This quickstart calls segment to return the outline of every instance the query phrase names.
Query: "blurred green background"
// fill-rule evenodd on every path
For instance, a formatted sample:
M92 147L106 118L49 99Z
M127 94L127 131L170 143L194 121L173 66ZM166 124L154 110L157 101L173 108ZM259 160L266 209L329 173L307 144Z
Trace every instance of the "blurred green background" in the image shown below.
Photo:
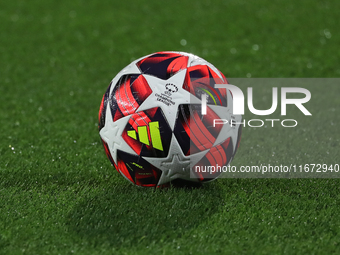
M113 169L104 154L97 131L97 116L101 98L112 78L125 66L133 60L156 51L170 50L191 52L211 62L228 77L296 77L339 77L340 41L338 12L340 5L339 1L276 1L235 1L92 1L15 0L0 2L0 122L0 254L207 254L221 253L230 254L326 254L339 252L339 183L337 179L221 179L194 190L172 188L165 190L142 189L131 185ZM310 160L306 163L337 163L339 151L339 87L313 87L310 105L314 118L308 120L301 128L290 131L279 129L269 132L265 129L244 129L240 148L233 164L246 165L253 159L267 161L275 148L277 161L292 163L292 154ZM314 139L313 143L302 144L307 139ZM286 143L290 139L296 143Z

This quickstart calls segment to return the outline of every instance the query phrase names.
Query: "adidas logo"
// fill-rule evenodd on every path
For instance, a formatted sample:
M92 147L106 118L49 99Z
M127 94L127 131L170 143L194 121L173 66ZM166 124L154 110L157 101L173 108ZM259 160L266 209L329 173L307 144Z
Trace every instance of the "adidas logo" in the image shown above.
M151 141L153 148L163 151L163 149L160 132L159 129L159 123L160 122L157 121L153 122L149 122L148 126L138 126L137 131L137 132L134 130L128 130L127 133L128 136L140 142L149 146L150 144L149 138L148 135L148 127L150 133ZM137 139L137 133L138 131L138 138L140 139Z

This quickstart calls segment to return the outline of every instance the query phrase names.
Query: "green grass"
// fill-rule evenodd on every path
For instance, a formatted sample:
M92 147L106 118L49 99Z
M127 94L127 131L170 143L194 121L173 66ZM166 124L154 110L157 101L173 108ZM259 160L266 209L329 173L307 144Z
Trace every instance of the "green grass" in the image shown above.
M336 77L340 76L339 57L338 11L340 4L335 1L216 1L150 1L143 3L134 1L24 1L16 0L0 2L0 124L0 253L5 254L193 254L212 254L216 253L237 254L327 254L340 252L339 179L221 179L194 190L173 188L162 190L146 189L132 186L112 168L103 151L97 129L97 116L101 98L109 83L116 73L133 60L149 53L164 50L187 51L199 55L215 65L228 77ZM311 87L312 98L307 107L314 116L306 118L295 109L290 109L302 125L292 130L281 128L244 129L240 148L233 163L238 166L262 163L337 163L339 152L339 86L329 87L320 85ZM180 45L183 38L188 44ZM245 118L254 118L248 113Z

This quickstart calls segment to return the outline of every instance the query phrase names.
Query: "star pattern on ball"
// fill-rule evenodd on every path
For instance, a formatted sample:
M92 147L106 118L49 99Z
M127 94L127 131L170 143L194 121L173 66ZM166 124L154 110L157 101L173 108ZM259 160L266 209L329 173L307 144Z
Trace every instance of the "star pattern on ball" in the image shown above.
M117 149L130 153L134 155L137 155L130 146L126 143L122 137L122 132L123 134L124 129L130 118L130 116L127 116L120 119L114 122L113 123L111 112L109 105L108 104L106 111L105 125L104 126L100 131L100 135L103 140L109 145L111 155L115 163L117 164Z
M200 105L201 101L195 97L191 96L191 95L187 90L183 89L183 85L186 74L186 69L178 72L167 80L163 80L158 78L154 76L145 74L143 75L147 81L153 93L138 107L137 111L141 111L149 109L155 107L159 107L162 109L172 131L176 122L178 105L185 104L196 103ZM175 85L178 89L178 91L174 92L169 95L165 95L166 89L166 84L171 84ZM166 105L162 100L157 100L163 98L167 98L170 105Z
M184 155L176 138L173 135L171 142L171 146L172 152L165 158L142 157L147 161L159 169L162 170L162 174L158 183L158 185L163 185L161 184L167 183L178 178L189 180L191 179L191 168L206 154L208 150L188 156Z
M178 142L173 135L171 142L172 153L170 153L166 158L144 157L143 158L150 163L159 169L162 170L162 174L158 183L160 185L171 181L176 178L182 178L186 179L190 178L190 171L187 170L190 169L190 156L185 156L182 151Z
M183 158L180 154L172 154L172 156L171 161L167 162L163 162L162 164L167 170L163 172L158 185L160 185L168 182L177 178L186 179L190 178L190 159Z

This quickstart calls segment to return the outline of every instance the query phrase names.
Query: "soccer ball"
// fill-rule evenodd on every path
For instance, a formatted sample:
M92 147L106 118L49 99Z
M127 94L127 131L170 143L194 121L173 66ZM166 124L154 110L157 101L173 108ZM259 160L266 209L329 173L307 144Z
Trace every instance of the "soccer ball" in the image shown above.
M134 61L122 70L113 78L102 99L99 112L99 133L107 156L118 172L133 184L150 187L160 187L176 180L180 180L203 183L220 177L221 171L207 171L207 166L227 166L233 158L239 145L241 134L241 116L233 115L232 110L232 95L228 89L215 88L215 84L228 84L227 80L221 72L211 64L196 55L182 52L157 52ZM215 125L216 119L229 121L232 125ZM205 100L205 109L201 104Z

